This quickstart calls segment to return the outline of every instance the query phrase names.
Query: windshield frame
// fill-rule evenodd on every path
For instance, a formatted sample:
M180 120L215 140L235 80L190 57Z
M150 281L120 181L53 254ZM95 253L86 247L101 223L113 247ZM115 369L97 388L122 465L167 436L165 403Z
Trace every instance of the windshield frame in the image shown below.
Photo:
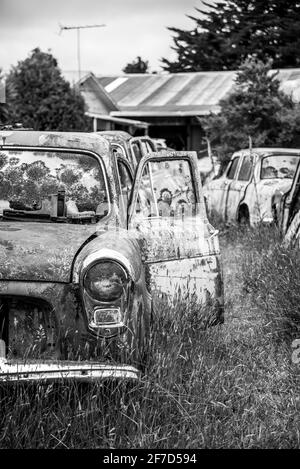
M273 153L265 154L261 157L260 162L260 166L259 179L263 181L274 180L293 180L297 170L298 165L300 161L300 154L298 153L289 153L280 152L276 153ZM274 177L270 178L262 177L263 162L266 158L275 157L281 157L279 156L290 157L294 157L298 158L298 162L295 167L295 171L293 177L291 178L286 178Z
M11 150L20 151L38 151L42 152L71 153L78 155L87 155L97 160L97 161L101 168L103 176L107 197L108 207L107 214L97 222L105 220L110 216L112 209L112 202L113 198L112 189L108 183L108 178L106 168L102 158L99 154L90 150L78 149L79 148L60 147L44 146L16 145L10 144L8 145L0 145L0 150L7 151ZM0 218L2 218L1 214Z
M195 166L194 161L186 153L193 153L190 151L182 151L183 155L170 156L159 152L150 153L146 156L143 157L138 166L138 169L135 173L134 185L128 207L128 221L132 220L136 214L137 201L141 184L143 171L147 164L151 162L158 163L156 162L172 161L176 160L179 161L186 160L189 166L195 198L195 204L196 210L195 217L200 216L200 219L207 220L207 216L204 199L203 188L199 177L199 186L197 183L197 166ZM175 153L181 153L180 151ZM162 218L160 215L158 218ZM147 218L143 219L147 221Z

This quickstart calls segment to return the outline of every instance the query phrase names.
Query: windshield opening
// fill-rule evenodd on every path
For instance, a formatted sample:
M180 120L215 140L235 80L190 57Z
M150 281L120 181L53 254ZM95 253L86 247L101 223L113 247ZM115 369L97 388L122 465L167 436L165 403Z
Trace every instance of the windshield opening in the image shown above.
M293 155L273 155L271 156L265 157L262 159L261 172L261 179L293 179L299 160L299 156Z
M97 160L90 155L56 151L32 150L13 150L0 150L0 215L2 219L53 222L82 223L95 223L107 214L109 209L109 202L106 183L101 166Z

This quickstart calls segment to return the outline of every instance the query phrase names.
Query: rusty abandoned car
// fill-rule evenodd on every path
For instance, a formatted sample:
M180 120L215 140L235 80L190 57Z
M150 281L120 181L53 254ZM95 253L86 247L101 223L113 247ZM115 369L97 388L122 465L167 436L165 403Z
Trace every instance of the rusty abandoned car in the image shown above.
M290 189L300 156L300 150L296 149L274 148L255 148L239 151L234 153L225 171L222 176L214 179L204 185L204 194L209 214L215 213L227 222L243 222L253 226L260 222L270 223L276 220L276 205L274 201L275 193L279 192L283 194L287 193Z
M187 301L199 302L199 321L205 326L223 322L223 291L217 231L208 222L197 167L196 155L192 152L169 152L151 153L140 160L134 180L124 162L127 158L113 151L107 139L96 134L22 131L0 132L0 353L0 381L75 379L88 381L106 378L137 378L149 352L149 330L156 299L164 298L171 301L178 290Z
M153 139L147 136L142 136L134 137L127 132L114 130L115 131L101 131L95 132L99 135L105 138L110 142L112 150L125 158L131 164L134 169L137 165L141 158L150 152L154 152L158 151L157 146Z

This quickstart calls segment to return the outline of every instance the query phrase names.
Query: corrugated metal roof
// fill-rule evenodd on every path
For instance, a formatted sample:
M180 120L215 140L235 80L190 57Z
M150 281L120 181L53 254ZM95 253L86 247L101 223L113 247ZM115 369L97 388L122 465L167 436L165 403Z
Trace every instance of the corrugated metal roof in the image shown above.
M116 104L119 110L110 114L114 115L126 115L130 116L153 115L199 115L217 111L220 100L224 98L233 87L236 75L236 71L220 71L218 72L203 72L168 74L131 74L119 76L98 76L97 80ZM295 100L300 101L300 69L281 69L278 76L283 90L292 94Z

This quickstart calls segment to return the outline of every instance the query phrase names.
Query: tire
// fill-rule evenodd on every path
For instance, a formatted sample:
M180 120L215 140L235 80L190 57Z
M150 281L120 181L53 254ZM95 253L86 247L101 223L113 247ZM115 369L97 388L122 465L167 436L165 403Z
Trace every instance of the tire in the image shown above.
M249 211L247 206L244 206L239 209L238 217L238 221L239 225L244 226L250 226L250 220Z

